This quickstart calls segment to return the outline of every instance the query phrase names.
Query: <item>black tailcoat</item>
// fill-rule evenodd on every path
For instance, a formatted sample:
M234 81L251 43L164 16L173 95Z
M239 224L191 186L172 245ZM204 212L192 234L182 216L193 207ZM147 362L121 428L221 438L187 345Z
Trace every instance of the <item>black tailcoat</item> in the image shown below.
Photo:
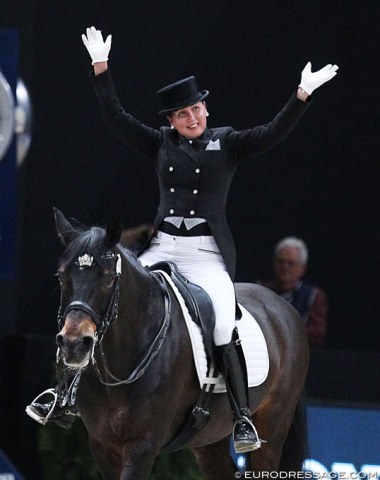
M100 75L91 77L105 119L115 133L134 150L154 160L159 183L160 201L154 225L157 229L165 217L174 216L205 218L217 243L227 267L230 277L234 279L236 263L236 251L234 241L226 219L226 208L227 198L233 176L239 163L269 149L287 137L307 108L309 102L301 102L294 94L285 106L272 121L264 125L241 131L237 131L230 127L207 129L201 137L195 141L196 147L169 127L162 127L158 130L144 125L123 109L117 96L109 71Z

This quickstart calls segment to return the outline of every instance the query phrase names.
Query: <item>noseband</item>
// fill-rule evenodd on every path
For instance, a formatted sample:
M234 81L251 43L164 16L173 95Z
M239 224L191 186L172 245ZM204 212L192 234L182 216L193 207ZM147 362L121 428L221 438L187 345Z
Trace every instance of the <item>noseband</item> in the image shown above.
M85 300L75 300L68 304L64 310L62 306L62 290L61 293L61 300L58 312L57 320L60 331L63 327L65 319L69 312L76 310L81 311L87 314L91 317L97 328L96 331L97 342L100 343L104 335L109 326L116 321L118 316L121 269L121 256L112 252L108 252L105 256L106 259L116 259L116 277L114 282L112 294L106 311L104 315L98 314ZM78 262L75 263L81 268L90 268L94 263L93 258L86 254L85 255L78 257Z

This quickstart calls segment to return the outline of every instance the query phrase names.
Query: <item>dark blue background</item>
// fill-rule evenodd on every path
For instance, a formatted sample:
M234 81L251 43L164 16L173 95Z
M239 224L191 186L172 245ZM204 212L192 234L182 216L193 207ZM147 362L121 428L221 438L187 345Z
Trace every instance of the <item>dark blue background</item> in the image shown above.
M0 162L0 281L7 280L14 280L16 273L16 214L17 210L16 203L16 143L14 139L4 157ZM9 28L7 29L0 29L0 70L8 82L15 98L18 74L19 58L19 53L18 30Z
M307 414L310 453L309 458L317 461L323 464L330 473L333 463L342 463L353 464L357 472L360 472L363 465L379 465L378 474L380 478L380 459L379 442L380 420L380 409L360 407L361 406L333 405L308 405Z

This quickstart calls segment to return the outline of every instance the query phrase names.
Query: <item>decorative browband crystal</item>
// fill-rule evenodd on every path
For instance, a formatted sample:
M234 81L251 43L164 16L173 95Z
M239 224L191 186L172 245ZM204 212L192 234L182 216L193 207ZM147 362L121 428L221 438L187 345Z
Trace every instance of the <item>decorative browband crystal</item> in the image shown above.
M86 253L86 254L83 255L78 257L78 263L80 267L91 267L93 264L93 256L91 256Z

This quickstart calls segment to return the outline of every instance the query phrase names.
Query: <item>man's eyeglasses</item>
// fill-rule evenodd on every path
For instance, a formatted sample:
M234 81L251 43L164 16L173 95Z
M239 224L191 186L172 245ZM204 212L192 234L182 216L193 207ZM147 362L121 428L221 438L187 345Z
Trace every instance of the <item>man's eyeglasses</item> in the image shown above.
M301 263L293 260L289 260L278 258L276 260L275 258L275 263L281 265L285 265L290 267L294 267L301 266Z

